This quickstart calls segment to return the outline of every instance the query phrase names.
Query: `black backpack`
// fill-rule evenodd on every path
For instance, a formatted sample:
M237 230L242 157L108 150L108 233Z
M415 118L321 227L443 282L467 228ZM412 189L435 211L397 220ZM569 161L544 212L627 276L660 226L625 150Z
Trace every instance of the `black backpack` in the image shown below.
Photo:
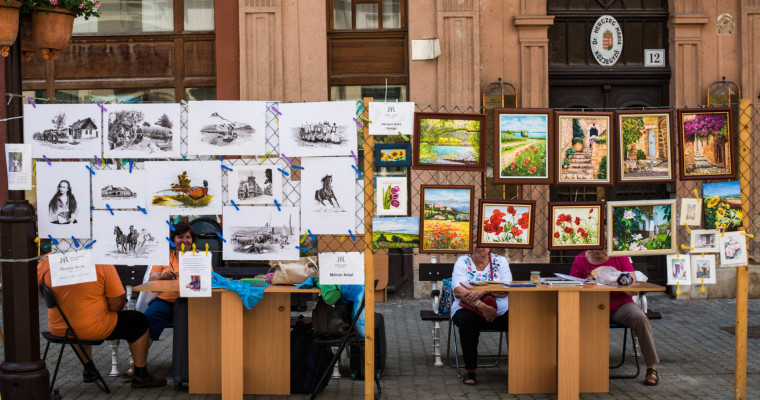
M344 335L350 325L344 320L347 309L346 304L340 301L334 305L328 305L320 296L312 313L312 323L314 331L317 335L324 337L335 337ZM350 319L350 314L347 315Z
M329 346L318 346L314 345L314 331L311 324L306 324L303 320L303 316L300 316L291 332L291 393L307 394L312 393L322 375L329 367L333 354ZM318 389L322 390L330 380L326 379L322 387Z

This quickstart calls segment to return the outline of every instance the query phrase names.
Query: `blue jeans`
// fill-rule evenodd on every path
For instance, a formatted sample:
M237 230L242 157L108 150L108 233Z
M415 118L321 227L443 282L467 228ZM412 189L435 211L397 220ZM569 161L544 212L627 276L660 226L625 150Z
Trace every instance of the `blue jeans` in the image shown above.
M144 314L148 318L149 328L149 335L152 340L158 340L162 332L168 323L173 320L174 304L158 298L156 298L150 302Z

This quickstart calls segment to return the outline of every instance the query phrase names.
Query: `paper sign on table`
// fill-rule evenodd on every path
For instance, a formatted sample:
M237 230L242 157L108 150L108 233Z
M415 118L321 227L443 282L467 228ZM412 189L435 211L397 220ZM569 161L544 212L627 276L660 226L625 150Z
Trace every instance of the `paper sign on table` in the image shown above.
M92 251L88 249L79 251L66 253L52 253L48 255L51 277L51 283L53 287L96 281L97 277L95 266L92 261Z
M362 285L365 283L364 262L364 254L361 252L324 252L319 254L319 280L321 284L327 284L346 285L355 284Z
M31 153L32 151L31 144L16 144L6 143L6 161L8 168L8 190L32 190L32 164Z
M194 256L192 251L186 251L179 254L179 276L178 276L180 292L180 297L211 297L211 260L212 258L210 254L207 256L204 251L197 251Z

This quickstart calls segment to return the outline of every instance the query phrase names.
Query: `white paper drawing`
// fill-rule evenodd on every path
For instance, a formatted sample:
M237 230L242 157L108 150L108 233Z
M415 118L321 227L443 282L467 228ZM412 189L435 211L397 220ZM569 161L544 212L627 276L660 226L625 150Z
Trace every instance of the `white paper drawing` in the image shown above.
M679 224L682 225L687 224L688 226L697 227L701 224L702 211L701 206L701 199L693 198L683 198L681 201L680 217Z
M274 200L282 201L282 184L283 174L277 170L277 165L263 165L261 166L233 166L232 171L228 171L228 190L229 198L233 200L238 204L251 204L262 205L266 204L270 205L274 204Z
M716 256L713 254L691 254L692 279L693 283L698 285L705 284L716 284Z
M714 230L691 229L690 240L691 253L717 253L719 250L719 230Z
M43 155L49 159L62 158L90 158L101 153L101 109L95 104L42 104L34 106L27 103L24 107L24 142L33 145L32 154L34 158L43 158Z
M223 259L228 260L294 260L299 258L298 239L300 230L299 223L299 211L297 207L270 207L256 207L246 206L237 208L228 206L223 209L223 235L227 241L223 245Z
M349 229L355 229L355 222L354 215L356 203L355 197L356 183L356 171L351 167L354 160L350 157L320 157L318 158L302 158L302 165L305 169L301 171L301 226L303 231L309 229L315 234L347 234Z
M188 118L188 153L195 155L263 155L265 151L266 101L190 101L189 105Z
M96 209L107 209L107 205L114 209L135 209L139 206L145 208L145 191L146 179L145 170L139 170L133 169L131 173L127 169L121 170L99 170L92 177L92 195L93 207Z
M376 214L379 216L403 216L407 215L408 209L408 202L407 177L376 177Z
M79 162L54 162L50 165L44 162L39 162L36 167L37 187L38 228L40 237L69 238L73 236L79 239L90 239L90 171L85 167L89 163Z
M8 174L8 190L32 190L32 148L31 144L6 143L6 162Z
M165 238L168 234L169 228L165 222L169 217L167 212L150 212L146 215L140 211L116 211L112 214L108 211L96 209L93 213L93 238L98 241L92 246L94 253L94 262L101 264L148 265L167 265L169 261L169 245Z
M667 272L667 285L676 285L677 283L681 285L691 285L691 275L690 256L687 254L666 254Z
M104 154L109 157L158 158L178 156L180 152L180 104L164 103L162 104L112 104L107 107L108 111L104 120L104 129L106 136L104 143Z
M747 242L745 232L741 231L734 231L730 232L723 232L720 236L720 261L722 266L739 266L748 265Z
M374 101L369 103L368 110L368 119L373 122L369 124L369 135L398 135L399 131L403 135L413 135L415 102L376 102Z
M297 156L327 156L350 155L352 151L357 153L357 126L354 120L356 116L356 101L338 101L332 102L298 103L283 103L276 106L283 115L279 115L279 150L290 157Z
M179 264L179 273L178 277L180 293L181 297L212 297L212 277L211 273L212 267L212 256L201 251L196 253L190 252L180 253L178 258Z
M213 215L220 214L222 207L221 169L219 162L207 161L159 161L155 162L145 162L145 168L148 178L146 182L146 200L150 209L162 209L167 210L173 215Z

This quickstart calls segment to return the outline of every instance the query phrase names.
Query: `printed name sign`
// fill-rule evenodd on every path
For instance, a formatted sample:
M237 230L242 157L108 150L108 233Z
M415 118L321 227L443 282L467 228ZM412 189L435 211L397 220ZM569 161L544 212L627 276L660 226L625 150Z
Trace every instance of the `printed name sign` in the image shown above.
M364 262L364 254L361 252L337 252L333 253L319 253L319 281L323 284L347 285L354 284L362 285L365 283Z
M92 251L88 249L75 252L63 253L52 253L48 255L49 262L50 266L51 280L52 287L62 286L95 281L97 280L97 274L92 259Z
M368 115L371 122L369 125L369 135L397 135L399 132L404 135L412 135L414 124L414 113L415 103L411 102L392 102L388 103L380 102L370 102L368 109Z

